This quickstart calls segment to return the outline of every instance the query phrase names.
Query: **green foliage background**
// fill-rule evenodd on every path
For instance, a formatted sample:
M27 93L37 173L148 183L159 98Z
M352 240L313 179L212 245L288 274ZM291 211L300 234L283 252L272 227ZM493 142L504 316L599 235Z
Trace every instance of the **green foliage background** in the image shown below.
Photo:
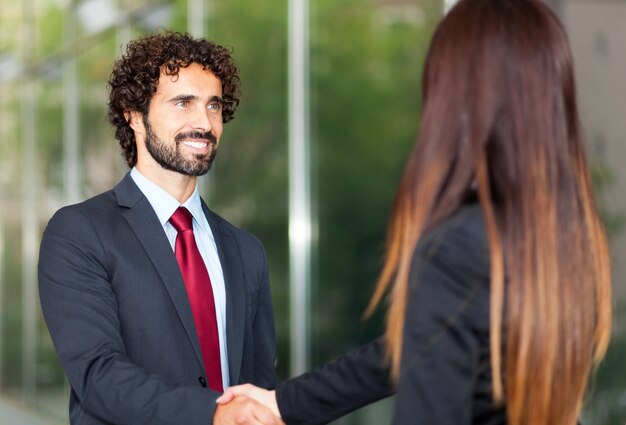
M312 367L378 336L384 320L380 312L367 322L361 319L379 270L389 209L405 160L419 127L422 65L429 39L442 10L440 0L311 0L310 103L313 180L317 222L311 309ZM259 236L268 251L277 328L278 376L287 379L289 366L288 180L287 3L264 0L230 0L226 2L207 1L206 37L232 47L242 80L242 102L234 121L226 125L218 159L204 188L210 207L225 217ZM19 84L2 85L0 95L0 193L3 203L0 221L4 229L3 278L0 391L19 396L21 389L22 335L21 296L21 224L19 218L8 220L5 210L20 203L21 128ZM63 203L63 93L62 89L63 33L68 17L65 2L40 0L37 4L34 56L28 60L40 66L34 82L37 90L37 161L31 167L38 177L38 208L41 230L54 210ZM91 40L76 47L79 66L83 197L111 188L125 171L110 127L106 121L106 83L112 62L122 49L114 29L93 35L80 27L77 36ZM619 325L607 359L598 372L586 409L585 424L615 425L626 419L624 404L626 333ZM37 360L37 396L28 400L33 408L65 417L67 386L46 330L40 318ZM18 8L9 0L0 0L0 57L20 51ZM389 423L390 402L339 421L343 424ZM170 18L165 27L183 32L187 29L187 2L174 0L169 3ZM610 173L599 164L595 177L600 191L610 183ZM623 221L621 214L605 214L610 231L619 232ZM132 37L151 30L139 17L133 21ZM626 323L625 305L617 306L617 323ZM141 0L128 0L130 7L142 4Z

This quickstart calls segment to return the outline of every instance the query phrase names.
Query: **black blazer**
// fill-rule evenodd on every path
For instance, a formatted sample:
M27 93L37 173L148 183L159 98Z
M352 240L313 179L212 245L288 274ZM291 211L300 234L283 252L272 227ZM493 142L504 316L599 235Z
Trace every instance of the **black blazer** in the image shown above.
M39 264L39 285L42 310L60 360L71 385L70 404L70 420L72 424L210 424L214 412L217 393L207 388L199 343L183 280L173 251L153 209L130 176L126 176L114 189L81 203L60 209L50 221L43 235ZM266 259L263 247L257 238L235 227L202 205L215 239L226 285L227 340L230 384L250 382L268 389L275 385L275 337Z
M401 366L395 403L393 423L399 425L409 424L420 425L506 424L505 408L494 406L492 400L489 342L489 254L483 218L479 205L470 204L463 207L427 234L415 250L410 276L409 298L405 320ZM384 361L384 346L382 340L377 340L312 372L277 385L276 394L280 412L287 424L319 424L326 423L352 410L392 394L394 390L389 380L389 371Z

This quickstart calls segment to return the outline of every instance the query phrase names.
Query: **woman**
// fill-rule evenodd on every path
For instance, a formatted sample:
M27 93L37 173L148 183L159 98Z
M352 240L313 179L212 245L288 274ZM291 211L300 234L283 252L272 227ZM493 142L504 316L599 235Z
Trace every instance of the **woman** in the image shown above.
M439 24L430 46L423 79L423 114L420 132L397 193L389 229L385 264L368 311L372 311L388 292L390 301L384 344L378 342L328 364L314 372L280 384L276 392L280 414L287 423L323 423L392 391L384 378L390 375L397 392L394 415L395 424L445 424L574 425L579 417L589 374L605 353L610 335L611 312L609 256L604 232L595 204L584 154L576 104L572 59L564 29L549 9L538 0L461 0ZM232 394L255 395L273 402L274 393L262 393L248 387L231 389Z

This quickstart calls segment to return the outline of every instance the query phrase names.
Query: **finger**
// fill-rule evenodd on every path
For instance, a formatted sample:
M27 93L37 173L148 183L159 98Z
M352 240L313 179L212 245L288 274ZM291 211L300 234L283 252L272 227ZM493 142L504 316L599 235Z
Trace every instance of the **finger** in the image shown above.
M234 391L233 392L232 387L226 390L221 396L216 399L216 403L219 404L225 404L231 401L236 395Z
M259 414L266 422L258 420L256 410L265 408L263 406L251 399L249 399L243 396L236 396L233 401L225 404L219 404L216 409L213 420L213 425L231 425L235 424L240 425L274 425L276 423L261 414Z
M239 416L235 422L236 424L255 425L277 425L275 418L268 409L261 404L244 396L237 396L236 400L237 402L237 409Z
M271 412L271 410L260 404L255 402L253 412L254 419L256 419L260 424L267 425L278 425L282 422Z
M226 389L226 391L219 397L215 400L219 404L225 404L229 402L236 396L244 395L245 396L250 397L251 394L253 394L256 387L250 384L242 384L240 385L232 386Z
M246 417L244 418L240 418L237 422L236 420L236 424L241 425L274 425L276 424L270 423L265 423L258 420L257 418L253 417Z
M240 385L232 386L227 389L222 396L215 400L220 404L224 404L232 400L236 396L241 396L241 395L259 400L258 389L254 386L250 384L242 384Z

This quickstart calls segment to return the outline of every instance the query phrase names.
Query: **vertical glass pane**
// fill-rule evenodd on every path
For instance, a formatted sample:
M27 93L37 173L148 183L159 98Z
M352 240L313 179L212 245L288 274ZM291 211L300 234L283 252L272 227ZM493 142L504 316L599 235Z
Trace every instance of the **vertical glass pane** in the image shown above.
M141 0L110 0L63 2L45 0L32 2L33 39L28 74L21 67L22 36L25 20L22 2L0 0L0 148L0 362L0 423L67 423L68 386L40 313L36 295L24 298L24 275L35 273L36 254L25 256L24 193L35 193L35 237L37 245L44 227L54 212L63 205L90 197L114 186L127 170L111 127L106 119L107 93L106 83L114 60L123 52L123 44L131 38L163 28L184 32L204 27L207 38L231 47L242 78L242 101L236 119L225 127L219 157L211 174L201 186L210 207L230 221L256 234L263 240L268 253L276 307L279 353L288 353L287 211L286 78L286 6L277 2L240 0L227 2L184 0L149 2ZM34 348L25 353L25 305L35 304ZM33 113L37 120L32 124L24 124L23 87L31 85L35 93ZM35 160L27 161L22 139L29 129L35 129ZM72 196L69 168L79 180L77 195ZM277 367L284 377L289 364L287 356L281 356ZM34 184L28 191L23 190L25 172L32 173ZM25 372L33 371L34 389L26 391ZM68 117L67 111L74 101L78 106L74 116ZM76 77L68 77L70 65L75 63ZM78 147L67 143L68 138L77 136ZM30 356L34 368L22 367ZM75 28L68 38L69 24ZM193 15L201 9L202 16Z
M217 159L209 177L209 206L228 220L258 236L264 244L268 256L277 333L277 369L279 377L286 377L289 366L289 343L288 240L287 231L288 203L287 88L287 2L232 0L227 2L211 2L207 26L208 38L233 49L233 55L240 72L242 93L240 106L233 121L226 124Z
M189 18L196 0L145 1L141 0L82 1L32 0L32 47L26 73L22 54L25 19L23 1L0 0L0 422L7 423L67 423L67 383L37 306L35 317L24 314L34 300L24 299L24 284L37 261L26 247L34 224L37 240L52 213L68 202L67 167L76 167L79 178L79 198L84 199L111 188L127 170L106 117L107 81L113 60L122 52L124 40L162 28L184 31L200 28L198 20ZM388 214L404 162L420 124L420 81L425 49L445 3L440 0L310 0L310 104L314 210L317 222L311 306L312 367L380 335L383 319L380 312L364 323L361 318L374 286L381 262ZM206 38L232 47L242 80L242 100L235 119L226 125L217 161L201 187L210 207L228 220L260 237L268 253L277 329L278 377L289 377L288 152L287 2L264 0L204 0L201 7ZM623 230L626 211L623 136L626 132L621 114L626 70L623 23L626 19L626 3L608 0L550 1L568 29L576 61L580 106L599 196L614 250L615 302L615 332L608 356L598 373L582 422L603 425L618 423L626 418L623 360L626 354L626 290L622 258L626 255L626 234ZM76 60L78 87L78 164L66 150L67 61ZM389 401L337 422L343 424L389 423ZM34 121L25 124L24 85L34 90ZM25 132L35 130L34 154L29 154L23 143ZM74 39L63 42L68 18L77 25ZM27 335L34 330L34 353L25 353ZM35 387L29 390L25 377L30 366L31 361ZM24 212L27 194L33 207L34 221ZM99 3L99 9L82 8L89 3ZM34 183L25 185L24 176L32 176ZM129 17L128 26L117 28ZM34 317L33 327L24 323Z
M319 244L316 264L317 270L313 285L312 334L313 364L318 364L374 338L382 332L383 316L379 313L364 323L362 316L373 289L381 263L388 215L397 184L420 122L421 72L426 49L434 24L441 14L442 7L439 1L406 0L402 1L325 0L312 2L311 57L311 121L312 142L315 150L314 163L319 225ZM359 424L388 423L388 402L379 407L355 414L341 422Z

